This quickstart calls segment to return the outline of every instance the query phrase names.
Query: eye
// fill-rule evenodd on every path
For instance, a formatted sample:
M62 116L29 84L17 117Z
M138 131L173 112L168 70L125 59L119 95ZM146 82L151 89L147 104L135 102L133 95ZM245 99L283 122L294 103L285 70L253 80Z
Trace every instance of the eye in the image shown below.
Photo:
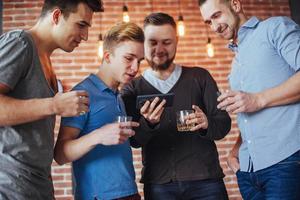
M217 12L214 14L213 14L211 18L213 19L217 19L221 17L221 12L219 12L221 11Z
M169 41L164 41L163 44L165 45L169 45L173 42Z
M158 43L156 41L149 41L150 46L154 46Z
M211 20L207 20L206 22L205 20L205 24L209 25L209 27L212 23Z
M131 57L126 56L124 57L126 61L130 62L134 59Z
M81 23L78 23L79 28L82 29L86 27L86 25Z

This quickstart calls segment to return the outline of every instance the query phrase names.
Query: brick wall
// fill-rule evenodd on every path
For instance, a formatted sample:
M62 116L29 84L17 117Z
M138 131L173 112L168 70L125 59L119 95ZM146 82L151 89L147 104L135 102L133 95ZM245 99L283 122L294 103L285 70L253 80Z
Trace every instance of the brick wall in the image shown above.
M192 66L201 66L209 70L217 81L220 88L227 88L227 76L230 70L231 59L233 55L226 47L226 42L218 38L214 33L208 32L215 47L215 58L208 58L206 55L205 45L207 41L207 37L205 27L200 16L197 0L181 0L181 11L184 17L186 28L186 34L184 38L180 38L176 60L176 62ZM73 52L68 54L59 50L55 51L52 60L56 72L64 87L68 89L88 75L89 73L96 72L99 65L99 61L96 56L97 48L97 38L100 31L104 32L113 24L121 20L123 0L104 0L105 13L95 15L93 21L93 26L89 33L89 41L84 43ZM18 28L26 29L32 26L35 22L40 12L43 1L39 0L3 0L3 32ZM131 20L141 25L144 17L152 11L161 11L169 13L177 19L178 15L178 7L177 0L129 0L125 1L128 6ZM290 16L288 0L243 0L245 12L249 16L255 15L263 18L278 15ZM235 120L235 116L232 116L234 120L231 132L227 137L222 140L217 142L221 163L226 175L225 180L227 189L231 200L241 199L234 174L228 168L226 164L226 158L235 141L237 134L237 128ZM70 169L70 165L58 166L54 161L52 171L55 189L55 193L57 200L61 200L72 199L72 187ZM140 150L134 150L134 163L137 175L137 182L140 178L141 164ZM141 70L147 65L143 62ZM141 192L142 192L142 185L138 185Z

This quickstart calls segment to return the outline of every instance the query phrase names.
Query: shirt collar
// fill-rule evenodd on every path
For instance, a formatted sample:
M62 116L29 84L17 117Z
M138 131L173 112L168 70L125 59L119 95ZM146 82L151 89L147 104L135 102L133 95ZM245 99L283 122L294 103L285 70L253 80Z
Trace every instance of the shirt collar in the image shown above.
M252 17L248 20L239 28L238 33L238 40L240 44L246 35L247 30L251 29L255 29L256 27L260 22L260 20L256 17L254 16ZM237 52L238 45L232 42L230 42L230 45L229 43L228 48L232 50L233 52Z
M89 77L89 78L93 83L96 87L97 88L101 91L103 91L107 90L111 91L116 94L118 94L118 91L115 91L109 88L97 75L93 74L92 73Z

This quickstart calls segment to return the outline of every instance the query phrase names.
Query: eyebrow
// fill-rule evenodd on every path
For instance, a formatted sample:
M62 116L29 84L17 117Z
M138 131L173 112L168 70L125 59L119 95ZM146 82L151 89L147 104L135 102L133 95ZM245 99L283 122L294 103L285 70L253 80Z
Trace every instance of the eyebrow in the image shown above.
M168 41L172 41L172 39L168 38L160 40L154 39L149 39L150 42L154 42L161 41L163 42Z
M211 19L217 17L215 16L221 13L221 11L217 11L211 15L209 20L205 20L204 23L209 24L211 21Z
M132 53L127 53L127 57L129 55L134 57L137 58L137 55ZM139 61L143 60L144 58L143 56L140 60L139 58Z

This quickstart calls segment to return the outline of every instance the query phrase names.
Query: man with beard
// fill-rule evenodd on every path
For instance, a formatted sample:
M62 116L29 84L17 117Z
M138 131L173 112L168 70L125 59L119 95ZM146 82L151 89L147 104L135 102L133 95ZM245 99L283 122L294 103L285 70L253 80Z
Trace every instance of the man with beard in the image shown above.
M204 20L217 34L224 38L232 41L229 46L236 54L232 65L232 69L229 78L231 90L221 95L218 100L220 101L218 108L238 115L237 120L241 134L228 159L229 166L237 173L239 188L244 199L275 199L296 200L300 199L300 105L300 27L287 17L272 17L262 21L255 17L247 18L243 12L240 0L199 0L200 10Z
M140 122L140 127L136 128L136 134L131 139L131 146L136 147L142 147L143 166L141 183L144 183L144 194L146 200L205 199L223 200L228 199L226 189L222 179L224 175L219 163L217 149L214 141L221 139L230 131L231 119L226 112L217 109L217 85L207 70L199 67L185 67L174 63L178 39L176 35L176 23L172 17L164 13L153 13L146 17L144 21L145 43L145 56L151 68L146 70L143 75L135 79L123 88L122 93L127 113ZM136 109L136 99L137 95L170 93L175 93L173 106L164 108L165 100L160 103L158 96L151 102L147 100L140 110ZM195 125L189 132L178 132L176 126L176 111L194 109L195 113L188 115L188 123Z

